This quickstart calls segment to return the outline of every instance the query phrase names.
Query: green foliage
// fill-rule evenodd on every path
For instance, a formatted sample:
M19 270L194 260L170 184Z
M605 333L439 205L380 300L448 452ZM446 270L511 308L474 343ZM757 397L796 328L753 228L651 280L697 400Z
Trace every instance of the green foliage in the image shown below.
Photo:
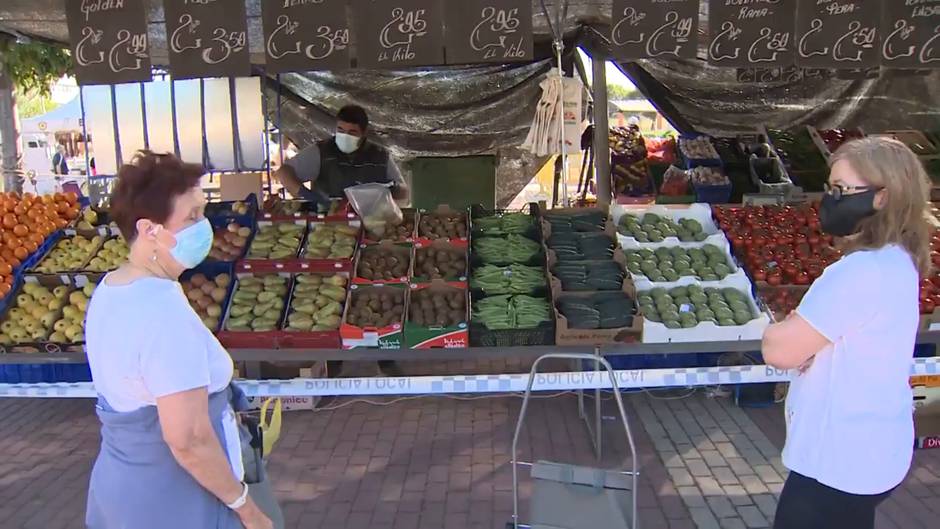
M55 109L60 105L52 100L49 96L39 94L38 92L32 92L20 95L17 97L17 111L21 119L27 119L35 116L40 115Z
M608 84L607 88L608 92L608 101L616 101L634 99L644 99L642 93L637 90L621 85Z
M72 70L73 63L72 58L68 50L62 47L37 41L31 41L27 43L19 43L13 40L0 41L0 64L11 77L18 91L22 94L35 92L42 96L48 96L52 85L60 78Z

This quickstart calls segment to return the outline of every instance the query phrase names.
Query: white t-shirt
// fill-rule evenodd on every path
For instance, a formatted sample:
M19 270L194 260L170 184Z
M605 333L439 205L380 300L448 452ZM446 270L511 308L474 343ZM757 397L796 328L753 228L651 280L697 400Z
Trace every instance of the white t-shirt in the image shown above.
M911 392L909 377L919 318L918 299L918 274L909 254L900 246L890 245L877 250L853 252L828 267L813 284L796 311L832 343L817 354L810 368L791 383L786 404L787 438L782 461L790 469L836 489L853 494L880 494L898 485L910 468L914 439Z
M97 287L89 304L86 321L86 348L95 388L116 412L130 412L145 406L155 406L157 398L205 386L210 394L224 390L233 378L233 362L227 352L202 322L189 304L179 282L156 278L141 278L128 285L111 286L105 277ZM224 418L225 448L235 476L241 480L244 474L239 439L234 415L229 406Z

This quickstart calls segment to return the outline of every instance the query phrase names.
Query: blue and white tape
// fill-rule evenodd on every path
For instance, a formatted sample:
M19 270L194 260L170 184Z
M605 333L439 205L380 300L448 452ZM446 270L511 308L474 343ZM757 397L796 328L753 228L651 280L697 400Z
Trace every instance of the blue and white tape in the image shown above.
M258 397L275 396L381 396L504 393L525 391L529 375L521 374L371 378L302 379L286 380L242 380L237 382L248 396ZM728 385L790 381L796 374L796 370L780 370L763 365L695 368L626 370L614 371L617 385L620 389L629 389ZM605 389L612 389L609 375L603 371L538 373L532 391L559 391ZM92 383L59 383L55 384L0 384L0 397L41 398L94 398L96 394ZM911 375L940 375L940 357L916 359L912 364Z

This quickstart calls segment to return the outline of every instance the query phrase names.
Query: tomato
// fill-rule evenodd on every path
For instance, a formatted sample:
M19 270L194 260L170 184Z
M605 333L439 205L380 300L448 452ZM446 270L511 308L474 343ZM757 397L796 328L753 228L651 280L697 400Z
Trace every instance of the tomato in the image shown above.
M767 276L767 281L770 285L775 286L779 286L782 282L782 276L778 273L774 273Z
M767 271L761 268L754 271L753 275L755 280L758 281L766 281L767 279Z

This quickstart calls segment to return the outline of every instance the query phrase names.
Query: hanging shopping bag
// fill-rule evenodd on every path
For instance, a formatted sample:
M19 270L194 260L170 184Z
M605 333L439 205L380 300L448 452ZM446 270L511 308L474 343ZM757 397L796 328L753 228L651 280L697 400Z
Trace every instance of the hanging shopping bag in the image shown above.
M282 402L280 398L268 398L263 403L260 410L260 428L262 432L262 455L265 459L271 453L280 436L282 421ZM270 418L268 416L268 408L273 403L273 407Z

